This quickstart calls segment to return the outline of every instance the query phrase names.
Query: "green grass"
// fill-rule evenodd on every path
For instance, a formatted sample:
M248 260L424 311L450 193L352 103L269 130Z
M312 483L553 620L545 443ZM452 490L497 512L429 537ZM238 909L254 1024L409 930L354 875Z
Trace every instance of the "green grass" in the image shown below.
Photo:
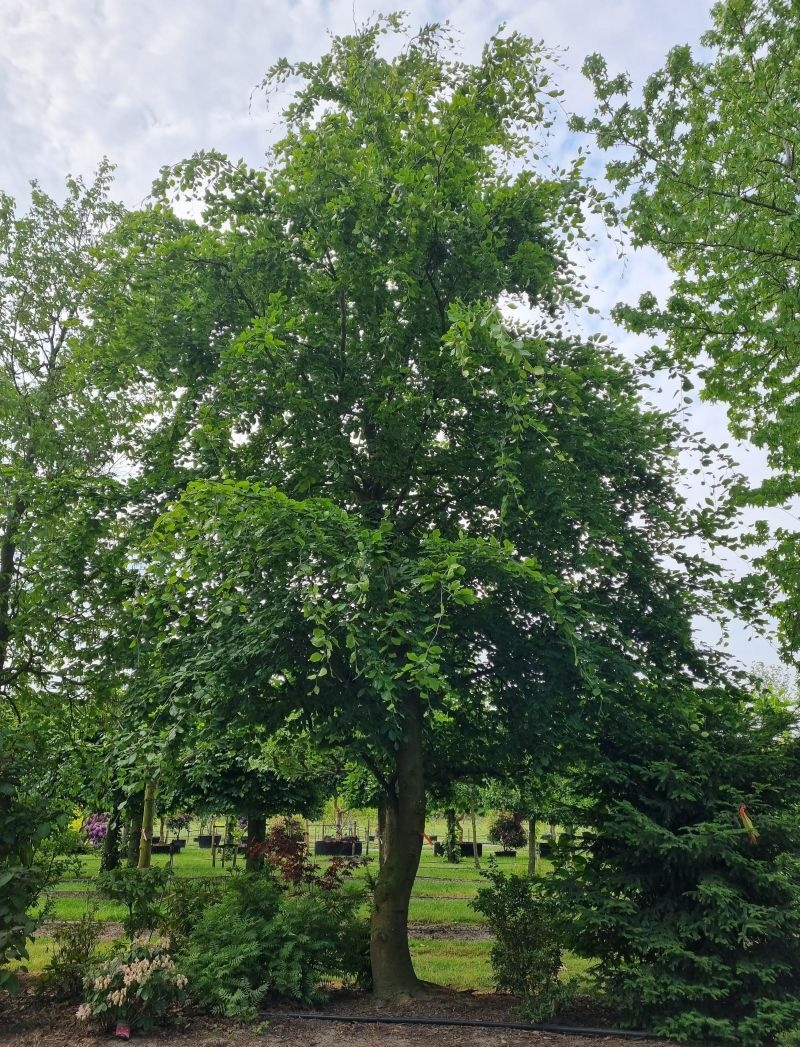
M475 897L479 885L463 880L451 880L443 881L435 880L417 879L414 884L411 896L443 896L447 898L458 898L469 899Z
M410 945L415 971L420 978L441 985L461 990L492 991L494 986L489 955L491 947L491 941L463 941L443 939L411 939Z
M470 857L452 865L433 855L432 847L426 844L423 848L418 876L413 888L409 916L412 924L452 926L452 938L412 938L410 945L416 971L421 978L458 990L492 991L494 987L490 960L491 940L459 939L459 927L485 925L485 919L468 905L484 880ZM97 893L96 877L99 871L99 852L80 856L77 875L64 877L52 890L68 896L50 899L47 920L78 920L92 903L98 903L97 917L103 921L121 922L126 914L125 906L100 897ZM174 857L173 868L177 877L227 876L231 869L230 861L223 867L218 854L216 867L212 866L210 850L201 850L192 838L197 833L194 828L186 847ZM30 959L24 964L31 973L40 973L48 963L54 943L50 937L39 937L29 944ZM527 874L527 849L521 849L516 858L497 860L504 873ZM568 980L584 974L589 963L567 954L563 977ZM371 845L369 867L356 872L357 878L377 874L377 846ZM152 864L158 866L169 864L168 855L153 855ZM484 870L494 847L485 847L481 866ZM540 871L547 875L552 865L544 859ZM479 839L485 840L485 826L479 826ZM428 825L428 832L437 832L437 825ZM33 911L38 916L44 898ZM240 868L245 864L241 855L236 866ZM317 865L324 866L328 860L319 858Z
M485 924L485 918L470 908L467 901L421 900L412 897L409 909L409 921L424 924Z
M42 972L49 961L54 943L53 939L42 936L29 941L27 946L28 954L28 959L24 961L12 961L7 965L12 970L24 969L31 973L38 974Z
M103 899L95 894L90 898L53 898L49 899L45 916L47 920L78 920L86 913L90 902L96 901L98 905L96 915L99 920L104 921L121 922L127 913L126 907L118 903ZM45 904L45 900L41 899L31 911L33 916L38 919Z
M490 957L492 942L486 941L414 938L409 941L415 970L421 979L459 990L472 990L480 992L490 992L495 990ZM590 965L588 961L567 952L564 957L564 969L561 974L562 981L569 982L586 974Z

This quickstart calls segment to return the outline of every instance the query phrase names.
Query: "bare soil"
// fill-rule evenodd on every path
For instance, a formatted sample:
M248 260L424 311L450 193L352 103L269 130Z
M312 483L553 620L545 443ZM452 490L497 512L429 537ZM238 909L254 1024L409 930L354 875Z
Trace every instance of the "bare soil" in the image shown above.
M385 1047L426 1047L435 1038L436 1047L555 1047L590 1047L593 1043L609 1047L629 1047L632 1042L644 1047L664 1047L664 1041L643 1039L633 1041L608 1035L591 1039L581 1036L511 1030L437 1026L409 1026L371 1023L357 1024L346 1019L351 1015L373 1016L379 1010L370 996L339 993L324 1007L324 1013L342 1015L341 1021L313 1021L280 1016L289 1009L283 1004L270 1010L270 1019L261 1025L242 1025L193 1013L177 1015L173 1024L154 1034L134 1039L138 1047L226 1047L276 1047ZM59 1002L36 993L34 977L27 977L23 992L15 997L0 993L0 1044L18 1047L101 1047L115 1041L109 1033L98 1033L75 1019L75 1003ZM519 1020L512 1015L513 998L504 995L438 990L429 999L394 1002L390 1012L380 1011L381 1015L498 1022ZM604 1016L595 1012L577 1013L560 1020L600 1025Z

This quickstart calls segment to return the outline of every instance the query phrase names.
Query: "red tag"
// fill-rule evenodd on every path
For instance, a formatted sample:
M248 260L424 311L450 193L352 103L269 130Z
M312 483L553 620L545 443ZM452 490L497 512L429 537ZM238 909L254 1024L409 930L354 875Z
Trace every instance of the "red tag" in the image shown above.
M130 1025L126 1024L118 1023L115 1029L115 1037L124 1040L129 1040L131 1036L131 1030Z

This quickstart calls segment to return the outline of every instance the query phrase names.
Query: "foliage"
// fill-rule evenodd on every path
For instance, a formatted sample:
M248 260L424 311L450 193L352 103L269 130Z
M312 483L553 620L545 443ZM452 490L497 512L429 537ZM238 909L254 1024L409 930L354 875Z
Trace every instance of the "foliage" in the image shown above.
M128 913L123 922L125 932L131 939L139 931L156 929L163 921L163 902L166 889L172 875L172 871L169 866L141 868L133 868L125 866L99 873L98 884L100 892L110 898L121 902L126 906Z
M700 694L652 693L646 705L608 710L608 721L580 783L593 798L583 839L572 839L551 888L573 915L573 948L596 961L599 983L627 1020L678 1039L710 1040L739 1045L762 1044L800 1020L800 808L796 797L800 772L800 749L793 712L771 694L752 696L710 685Z
M183 878L173 876L167 883L163 904L160 908L157 929L168 938L174 947L179 948L208 907L220 901L228 886L229 880L219 877L201 877Z
M0 193L0 311L5 319L0 329L0 446L4 465L0 533L0 698L22 715L46 695L57 708L57 696L87 687L90 679L99 692L105 689L104 675L97 672L97 647L102 641L101 621L110 611L89 598L104 591L104 565L109 558L121 482L113 475L120 456L131 449L131 437L150 400L135 371L93 344L92 299L106 265L98 245L121 217L122 209L108 199L112 168L104 162L91 182L68 178L65 201L57 203L33 183L29 212L18 216L13 199ZM85 718L78 702L71 710L76 726Z
M260 739L302 727L320 748L336 747L371 769L380 790L386 834L405 842L387 848L376 886L374 956L385 955L392 985L415 988L404 928L392 923L405 909L423 841L426 778L457 779L482 750L486 773L503 773L534 734L549 745L579 731L605 692L684 664L691 655L691 615L708 607L717 569L688 550L687 535L713 535L716 521L686 509L675 454L688 438L675 421L643 406L636 373L599 337L570 337L561 322L568 308L586 301L572 258L589 211L602 209L577 157L559 171L535 160L556 114L547 52L516 32L495 35L474 65L461 61L444 26L428 26L407 40L402 18L390 15L339 38L318 62L277 63L266 86L295 89L283 115L285 131L262 172L206 152L162 173L153 208L132 218L123 231L137 260L106 299L110 335L146 360L161 351L171 359L176 405L162 419L169 503L139 557L147 567L133 611L138 670L130 695L128 751L148 751L183 771L186 753L220 739L246 740L244 770L260 771ZM179 219L170 208L171 198L189 196L198 220Z
M184 812L167 818L167 827L179 836L181 832L188 829L191 821L191 814Z
M187 974L193 995L216 1013L238 1018L252 1017L269 992L308 1004L325 998L323 985L329 978L342 977L364 981L368 967L368 941L365 924L354 915L361 895L338 890L324 890L315 885L303 887L301 893L282 893L272 876L245 876L232 878L229 891L217 903L206 909L190 934L180 958L181 969Z
M702 39L703 49L693 54L688 46L674 47L662 68L648 78L639 101L632 100L629 77L609 75L604 60L596 54L585 65L599 101L595 118L577 124L597 135L599 145L615 150L607 173L627 201L625 216L636 244L654 247L669 263L674 278L666 301L648 292L636 304L620 308L619 314L633 331L667 335L654 360L680 379L685 394L691 392L693 365L703 383L703 397L725 403L733 434L766 449L773 474L746 497L754 505L789 505L800 490L800 414L796 405L799 361L796 226L799 214L800 154L796 115L800 104L800 53L797 46L800 12L793 0L723 0L712 7L713 26ZM798 539L795 530L781 527L775 545L760 565L773 574L772 610L777 610L787 650L798 648ZM742 589L748 596L763 595L763 579L755 575ZM763 542L766 527L756 535Z
M84 1001L75 1014L81 1022L97 1018L103 1027L110 1028L117 1022L129 1023L132 1031L148 1031L165 1018L173 1006L183 1001L186 982L185 975L178 973L166 939L139 936L122 946L115 954L96 966L87 977L84 984Z
M264 975L264 952L271 947L270 936L271 923L280 904L280 889L271 877L249 875L231 879L230 889L220 900L205 909L190 931L179 957L180 968L187 976L191 994L204 1006L216 1013L233 1018L252 1018L269 987Z
M42 974L41 985L45 988L55 990L59 995L70 998L78 996L81 991L90 966L93 961L102 930L102 924L96 919L96 912L90 909L77 920L72 920L56 925L51 933L56 946Z
M521 823L521 815L517 812L501 812L491 823L487 832L488 839L492 842L501 844L504 849L511 849L525 846L527 842L527 835Z
M338 890L366 860L358 857L334 856L322 869L311 860L302 824L296 818L279 819L271 825L264 841L251 846L250 853L263 856L285 884L314 886L323 891Z
M5 966L11 961L27 958L26 943L35 930L36 920L29 915L29 910L55 870L56 864L55 855L46 856L42 854L43 843L59 828L57 805L40 791L36 770L38 753L32 741L24 731L7 727L0 714L0 989L14 991L19 987L18 978Z
M481 874L488 883L478 889L476 898L470 902L471 907L486 917L496 938L491 950L491 961L497 987L512 992L520 998L520 1012L530 1021L548 1020L569 998L572 992L558 979L562 968L562 952L565 942L563 920L555 902L544 893L541 882L530 878L501 872L494 861L490 860L489 869Z

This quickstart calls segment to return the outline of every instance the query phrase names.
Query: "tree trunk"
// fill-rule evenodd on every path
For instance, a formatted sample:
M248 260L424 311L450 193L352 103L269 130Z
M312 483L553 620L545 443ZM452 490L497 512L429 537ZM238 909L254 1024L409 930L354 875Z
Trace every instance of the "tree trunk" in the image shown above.
M7 667L8 649L11 636L11 597L16 571L16 540L22 518L26 510L26 505L23 499L16 497L6 515L4 530L0 539L0 673L4 672Z
M211 822L211 840L212 846L211 850L212 868L216 867L217 846L216 831L216 824L217 816L213 815Z
M460 848L458 836L458 824L455 810L452 808L447 808L445 812L446 828L444 847L444 855L447 862L454 864L460 862Z
M386 809L384 802L379 802L377 813L377 828L379 851L379 869L382 869L385 859Z
M100 866L100 871L109 871L119 866L121 859L121 841L122 819L119 809L119 805L124 797L116 790L111 791L111 811L109 817L106 835L103 841Z
M222 856L222 867L225 867L226 858L231 861L231 867L235 869L236 863L236 854L237 850L236 843L234 839L234 831L236 824L236 820L234 816L228 816L226 819L223 839Z
M528 857L528 875L533 876L537 874L539 857L536 836L537 826L536 817L528 819L529 852Z
M263 843L266 836L266 817L260 814L248 814L248 835L247 840L248 848L246 856L246 871L251 873L258 872L263 868L264 862L263 852L251 856L250 849L253 845Z
M408 942L408 912L411 892L420 861L425 820L425 795L423 765L422 730L424 713L420 700L414 696L404 702L404 735L396 755L394 794L386 796L383 808L385 822L382 833L384 859L377 878L372 916L370 949L374 991L379 1000L403 995L420 995L424 990L413 969Z
M473 849L474 863L476 868L480 869L481 865L478 850L476 818L476 813L473 807L470 812L471 825L472 829Z
M134 868L137 866L141 835L143 806L143 798L140 794L129 798L126 810L128 814L126 844L126 857L127 865Z
M149 782L145 785L144 803L138 861L138 868L142 869L150 867L153 829L155 793L155 783Z

